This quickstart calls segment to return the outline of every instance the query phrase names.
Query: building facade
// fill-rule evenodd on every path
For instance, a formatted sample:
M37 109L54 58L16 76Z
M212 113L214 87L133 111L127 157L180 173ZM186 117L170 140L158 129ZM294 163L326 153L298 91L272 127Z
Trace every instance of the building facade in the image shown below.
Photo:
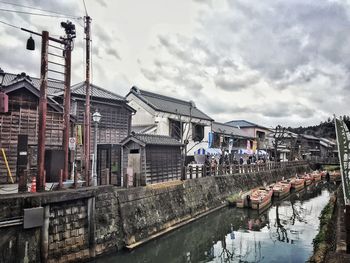
M214 120L198 109L193 101L185 101L170 97L161 95L140 89L136 87L132 87L126 98L129 102L129 105L136 110L136 114L133 117L132 121L133 125L133 130L138 133L142 132L147 134L151 134L169 136L176 139L181 143L185 145L186 156L193 156L195 151L201 148L208 148L208 142L209 132L211 132L211 125Z

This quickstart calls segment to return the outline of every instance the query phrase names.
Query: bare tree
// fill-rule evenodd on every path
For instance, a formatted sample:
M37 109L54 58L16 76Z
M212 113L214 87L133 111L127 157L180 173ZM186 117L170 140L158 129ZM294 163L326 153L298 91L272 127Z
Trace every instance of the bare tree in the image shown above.
M278 147L284 143L287 135L286 128L281 126L282 125L277 125L273 132L273 134L272 139L273 137L272 143L274 150L275 161L277 160L278 148Z

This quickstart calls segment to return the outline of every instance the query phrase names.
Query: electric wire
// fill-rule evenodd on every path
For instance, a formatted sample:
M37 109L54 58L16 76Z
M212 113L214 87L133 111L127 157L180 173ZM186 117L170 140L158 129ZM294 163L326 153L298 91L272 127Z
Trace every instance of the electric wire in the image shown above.
M16 26L6 22L0 20L0 24L1 23L14 28L20 29L20 27Z
M85 2L85 0L83 0L84 7L86 16L88 16L87 10Z
M30 9L35 10L51 13L64 16L71 17L76 17L72 15L69 15L61 13L54 11L38 8L24 5L8 2L4 1L0 1L0 3L21 7Z
M60 18L80 19L82 18L78 17L74 17L67 15L59 15L38 13L23 11L8 9L0 8L0 11L6 12L10 12L24 14L28 15L41 16L47 17Z

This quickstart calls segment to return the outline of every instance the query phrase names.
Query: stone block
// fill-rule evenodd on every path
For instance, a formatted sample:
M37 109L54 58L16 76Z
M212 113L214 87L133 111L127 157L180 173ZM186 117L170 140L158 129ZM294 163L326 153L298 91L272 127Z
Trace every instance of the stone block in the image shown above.
M66 239L70 238L71 236L70 231L65 231L63 234L63 238Z
M72 209L69 207L70 208L66 208L65 213L66 215L70 215L72 213Z
M68 255L68 261L74 261L76 257L76 254L74 253L72 253Z

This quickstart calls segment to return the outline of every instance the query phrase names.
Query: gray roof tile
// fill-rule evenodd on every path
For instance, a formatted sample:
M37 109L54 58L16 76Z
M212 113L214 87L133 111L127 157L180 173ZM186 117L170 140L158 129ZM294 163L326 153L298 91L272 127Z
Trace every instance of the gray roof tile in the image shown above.
M3 83L4 86L8 86L16 83L22 81L26 81L33 85L35 88L40 89L40 79L28 76L24 73L18 74L6 73ZM91 84L91 96L99 98L114 100L125 101L125 98L114 93L93 84ZM63 94L64 87L63 82L57 82L48 80L48 96L59 96ZM82 82L71 86L71 90L72 94L81 95L85 95L85 82Z
M243 132L243 131L236 127L222 123L217 122L213 122L212 125L212 131L218 133L227 135L231 135L241 137L247 138L247 137Z
M139 89L136 87L132 87L129 94L132 93L139 98L145 102L153 108L159 111L185 116L193 116L191 117L212 121L213 119L201 111L195 106L193 102L180 100L178 99L162 95Z
M182 146L182 144L177 140L173 138L168 136L156 135L146 134L132 133L129 137L123 140L122 144L127 141L131 138L133 137L138 140L142 142L147 145L158 145L177 146Z
M248 121L244 120L233 120L225 123L225 124L232 126L244 128L254 127L258 127L266 129L269 129L265 127Z

